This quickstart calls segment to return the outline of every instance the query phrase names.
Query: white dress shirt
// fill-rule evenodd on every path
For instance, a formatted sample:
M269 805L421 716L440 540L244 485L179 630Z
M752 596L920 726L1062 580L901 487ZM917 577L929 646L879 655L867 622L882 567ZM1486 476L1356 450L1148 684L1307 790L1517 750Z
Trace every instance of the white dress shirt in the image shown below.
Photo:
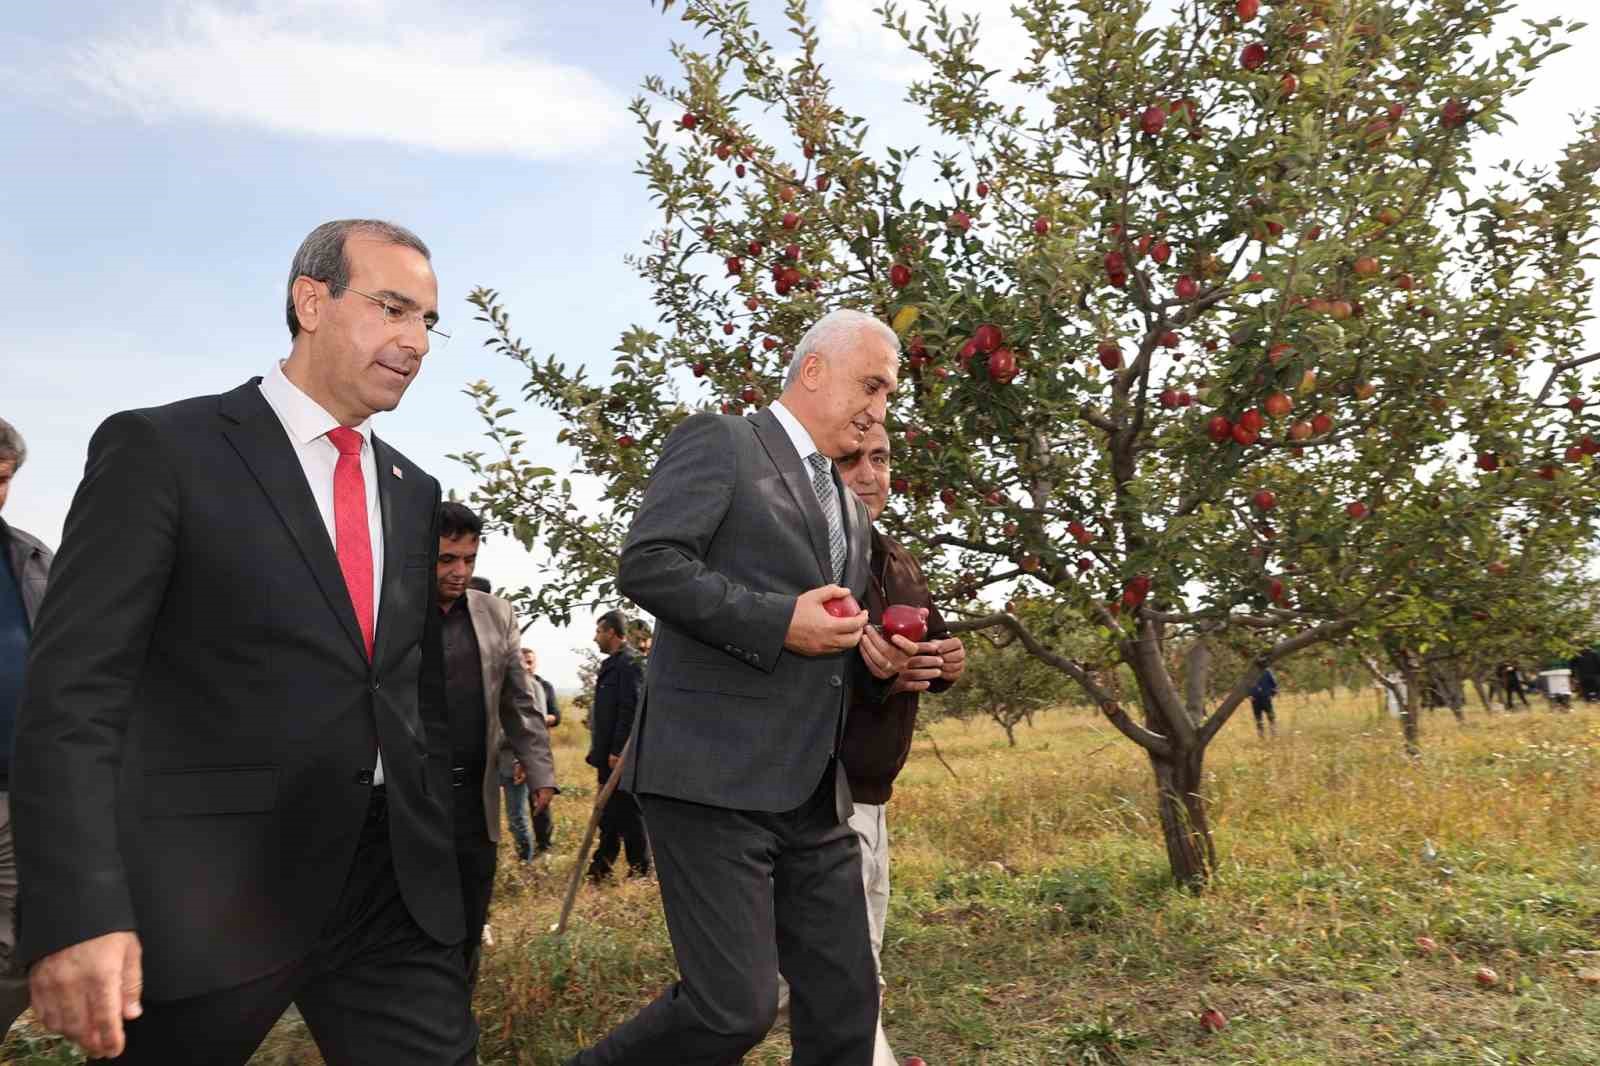
M280 421L295 451L335 552L337 543L333 480L339 452L326 433L340 425L339 421L285 376L281 361L275 363L259 385L260 391ZM363 439L360 461L364 483L373 568L374 635L377 627L376 613L381 599L384 552L383 530L370 418L354 428ZM383 784L381 752L374 772L374 784Z
M815 446L813 439L794 414L785 407L781 400L776 400L769 406L801 458L808 482L812 479L814 472L808 457L821 451ZM833 505L840 520L840 528L848 531L849 525L843 510L837 487L830 476L829 482L833 489Z

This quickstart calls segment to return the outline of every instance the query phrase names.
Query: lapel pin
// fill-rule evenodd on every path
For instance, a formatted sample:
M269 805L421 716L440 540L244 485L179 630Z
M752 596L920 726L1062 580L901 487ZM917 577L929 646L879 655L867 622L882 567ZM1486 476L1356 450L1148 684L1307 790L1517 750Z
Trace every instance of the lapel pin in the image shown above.
M393 476L399 479L403 479L403 473L401 469L398 465L395 465L391 468Z

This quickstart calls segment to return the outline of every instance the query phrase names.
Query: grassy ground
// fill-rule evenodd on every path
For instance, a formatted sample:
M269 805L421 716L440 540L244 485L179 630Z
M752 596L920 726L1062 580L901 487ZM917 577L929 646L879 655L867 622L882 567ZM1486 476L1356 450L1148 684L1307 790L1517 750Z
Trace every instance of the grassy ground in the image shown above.
M998 727L940 725L934 735L957 780L919 743L890 808L895 887L885 949L885 1026L897 1051L942 1066L1132 1063L1321 1065L1326 1064L1600 1064L1600 985L1600 914L1600 850L1594 806L1600 797L1600 710L1471 717L1463 728L1441 713L1424 722L1424 759L1403 759L1397 728L1364 695L1280 700L1281 737L1263 744L1241 717L1215 743L1207 765L1222 867L1216 888L1198 899L1170 887L1153 817L1150 774L1137 750L1085 713L1046 714L1008 750ZM548 937L592 790L573 789L560 799L557 845L569 857L531 876L503 866L478 1001L485 1063L554 1064L631 1013L673 979L672 959L652 883L584 890L566 940ZM303 1027L285 1020L254 1061L263 1064L320 1063ZM20 1030L0 1050L0 1062L72 1062L59 1047ZM562 778L581 782L580 726L558 734ZM779 1029L746 1062L786 1063L787 1035ZM1196 1014L1211 1004L1231 1020L1220 1034L1203 1033ZM1497 970L1500 983L1480 989L1473 977L1480 965Z

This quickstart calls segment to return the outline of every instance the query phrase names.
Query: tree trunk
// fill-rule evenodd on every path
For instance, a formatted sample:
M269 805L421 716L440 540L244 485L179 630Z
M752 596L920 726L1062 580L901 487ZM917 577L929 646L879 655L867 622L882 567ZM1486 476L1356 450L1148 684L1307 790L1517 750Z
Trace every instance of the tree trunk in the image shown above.
M1473 676L1472 681L1473 687L1480 701L1484 707L1485 713L1492 714L1494 710L1490 695L1479 678Z
M1422 674L1413 655L1407 649L1401 649L1395 657L1403 675L1406 690L1401 719L1403 735L1407 754L1414 757L1420 756L1420 723Z
M1159 814L1170 867L1176 881L1191 892L1204 890L1215 870L1216 855L1201 789L1204 748L1197 749L1176 752L1170 761L1151 754L1158 791Z

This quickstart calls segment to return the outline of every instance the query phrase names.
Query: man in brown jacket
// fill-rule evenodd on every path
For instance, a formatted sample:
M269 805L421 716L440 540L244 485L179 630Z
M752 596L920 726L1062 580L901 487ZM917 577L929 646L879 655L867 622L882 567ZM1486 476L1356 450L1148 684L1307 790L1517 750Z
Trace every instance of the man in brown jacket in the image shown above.
M859 837L874 962L879 962L889 895L889 852L885 812L896 778L907 758L914 734L920 692L943 692L959 679L966 663L963 643L951 635L929 592L927 581L916 561L896 542L874 527L872 534L867 606L872 624L880 623L885 606L899 604L927 609L928 634L882 704L857 691L848 716L841 753L855 805L850 824ZM886 506L890 485L890 444L881 422L867 431L861 451L837 461L840 478L863 502L875 523ZM885 1037L880 1018L873 1066L894 1066L896 1061Z

